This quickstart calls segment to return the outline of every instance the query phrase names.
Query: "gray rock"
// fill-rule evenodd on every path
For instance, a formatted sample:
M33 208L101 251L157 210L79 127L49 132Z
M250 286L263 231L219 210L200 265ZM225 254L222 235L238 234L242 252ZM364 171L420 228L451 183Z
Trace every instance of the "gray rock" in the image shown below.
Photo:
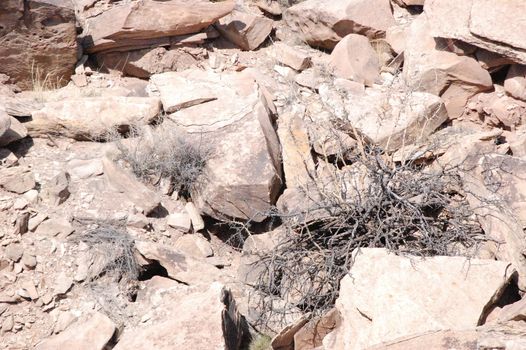
M70 181L70 177L69 173L63 171L58 174L48 183L44 187L40 194L41 199L46 202L53 205L57 206L63 203L68 199L70 195L69 186Z
M0 169L0 186L6 190L15 193L22 194L34 188L36 185L35 179L33 174L28 168L22 167L11 167L9 168L4 168Z

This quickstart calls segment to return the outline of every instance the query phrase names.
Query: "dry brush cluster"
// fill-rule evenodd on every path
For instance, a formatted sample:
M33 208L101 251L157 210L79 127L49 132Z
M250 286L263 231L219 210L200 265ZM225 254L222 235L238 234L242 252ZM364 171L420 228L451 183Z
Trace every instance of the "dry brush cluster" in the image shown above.
M207 161L211 155L211 150L200 140L192 140L183 132L168 126L161 125L156 128L132 126L125 140L114 136L120 154L120 158L125 161L137 177L144 180L158 185L163 178L169 181L171 189L187 197L203 178Z
M274 212L269 215L282 221L285 230L272 250L258 252L258 258L253 267L257 274L252 300L261 315L259 320L263 323L301 311L316 315L331 309L338 295L339 282L352 266L352 252L362 247L384 247L395 253L421 256L446 255L471 255L484 238L479 224L463 193L460 169L432 166L416 162L394 162L392 157L379 148L360 142L354 150L347 150L336 156L322 157L317 167L325 167L323 178L320 174L312 174L312 183L300 189L306 208L295 212Z

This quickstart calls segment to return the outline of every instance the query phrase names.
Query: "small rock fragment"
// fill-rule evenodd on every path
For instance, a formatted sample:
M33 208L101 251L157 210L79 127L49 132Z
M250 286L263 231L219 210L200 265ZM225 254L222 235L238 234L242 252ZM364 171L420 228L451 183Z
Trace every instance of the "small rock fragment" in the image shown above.
M185 232L190 232L191 228L191 224L192 224L190 216L186 213L182 212L184 213L174 213L169 215L167 221L168 225L174 228L181 230Z
M13 233L15 235L19 235L24 234L28 232L28 226L30 214L29 212L24 212L18 216L15 223L15 227Z
M35 233L39 235L46 236L59 236L65 238L75 231L74 230L70 223L65 219L51 219L44 221L36 228Z
M197 258L205 258L209 257L213 255L213 251L210 243L199 234L191 234L187 235L184 235L177 240L175 244L175 248L183 253L191 256Z
M188 202L185 206L186 211L190 217L192 224L194 232L200 231L201 230L205 228L205 224L199 211L196 207L192 202Z
M28 229L33 232L42 222L48 218L47 214L39 213L37 215L29 219L28 225Z
M70 194L69 187L70 177L69 173L62 171L52 179L40 193L41 198L45 201L56 206L61 204L69 198Z
M23 254L22 259L22 261L21 259L23 265L31 269L36 267L37 263L36 256L26 251Z
M281 42L276 42L273 47L275 52L275 57L279 62L296 70L301 71L308 68L311 64L311 58L304 52L300 49L291 47Z
M22 257L24 250L22 245L18 243L14 243L9 245L8 245L6 249L5 254L7 258L14 262L18 262Z
M64 272L61 272L57 277L55 281L53 289L54 289L54 294L57 295L65 294L69 291L73 284L73 282L72 278L68 277Z

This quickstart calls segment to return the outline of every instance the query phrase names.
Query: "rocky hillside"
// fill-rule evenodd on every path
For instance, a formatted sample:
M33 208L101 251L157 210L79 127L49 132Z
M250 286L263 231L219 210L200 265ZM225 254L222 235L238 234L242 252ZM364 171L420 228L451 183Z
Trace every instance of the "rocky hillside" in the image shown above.
M0 349L75 350L181 349L196 350L313 350L526 349L526 82L526 3L522 0L215 0L0 0Z

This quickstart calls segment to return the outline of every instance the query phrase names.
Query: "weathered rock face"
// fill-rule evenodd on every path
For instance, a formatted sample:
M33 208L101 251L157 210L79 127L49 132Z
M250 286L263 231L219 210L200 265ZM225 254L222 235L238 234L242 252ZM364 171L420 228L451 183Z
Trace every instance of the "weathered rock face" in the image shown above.
M509 0L496 3L490 0L469 0L465 1L447 0L430 0L425 2L424 10L429 21L432 34L437 37L458 39L482 48L498 53L519 63L526 64L526 38L523 34L522 29L524 25L523 17L516 14L524 12L524 2L520 0Z
M371 38L384 36L387 29L391 26L396 24L391 9L390 0L337 0L329 2L322 0L307 0L291 7L284 13L284 17L289 26L300 32L304 40L311 45L331 49L345 36L352 33L361 34Z
M248 73L217 74L194 70L175 73L165 73L152 76L152 83L159 89L165 111L176 111L168 117L200 144L213 150L204 175L194 196L198 207L207 214L217 218L232 217L262 221L265 216L261 214L267 212L275 201L281 184L281 175L279 159L279 143L271 121L268 105L252 76Z
M463 166L466 170L463 182L470 203L485 233L499 243L499 247L496 251L496 256L502 260L510 261L519 274L519 286L523 288L526 284L526 258L524 254L526 250L526 235L523 229L526 220L525 195L524 182L520 175L526 165L525 161L520 158L489 153L485 156L479 148L471 149L468 160Z
M443 97L450 118L457 118L463 113L467 100L478 92L488 90L493 86L490 74L473 58L466 56L460 56L454 53L437 49L437 44L430 31L430 26L422 16L414 20L408 31L404 55L405 59L403 74L405 80L414 90L427 92Z
M401 92L384 92L371 89L364 95L358 95L349 101L347 109L348 113L347 117L350 124L367 139L389 150L395 150L403 146L426 138L448 119L447 112L442 101L439 97L428 93L418 92L407 93Z
M177 250L174 250L166 246L158 245L147 242L136 242L136 247L139 253L145 258L150 261L156 261L167 270L168 276L176 280L190 285L207 284L218 279L220 272L216 267L201 260L186 255Z
M220 2L214 3L207 1L171 0L162 2L151 0L147 0L137 3L127 3L116 6L98 16L90 18L86 21L87 30L85 34L84 45L88 53L107 51L137 49L158 46L162 44L170 44L170 37L185 35L199 32L218 20L232 11L234 6L233 2Z
M466 110L467 114L475 113L476 117L471 119L483 121L486 125L499 127L503 127L507 129L514 130L522 125L526 124L526 102L509 96L505 92L502 86L495 85L495 91L480 93L472 97L468 102Z
M336 306L342 317L342 325L334 332L326 336L323 342L326 349L363 349L373 345L410 335L433 331L474 328L483 321L489 308L498 299L513 276L513 271L507 263L501 261L468 259L461 257L446 257L438 256L422 260L416 257L403 257L388 253L385 249L362 249L357 252L349 276L344 277L341 283L340 294Z
M106 316L100 313L94 313L74 323L59 334L46 339L35 347L36 350L74 349L85 350L103 350L112 337L116 329L115 324Z
M391 342L387 342L380 345L368 348L368 350L413 350L428 349L445 350L450 349L453 345L455 350L472 350L477 349L478 332L474 330L465 330L453 331L449 330L427 333L405 337Z
M149 78L151 75L171 71L180 71L195 67L197 66L200 59L204 59L206 55L206 51L198 48L179 48L168 50L162 47L151 49L137 50L126 52L114 52L104 53L97 55L97 61L100 66L113 70L120 71L127 75L142 78Z
M30 89L38 85L48 84L53 86L66 84L73 73L77 57L77 37L75 25L75 14L71 0L56 0L52 1L40 0L5 0L0 3L0 72L9 76L11 83L16 83L21 89Z
M160 115L161 105L159 98L141 97L91 97L87 98L65 100L60 102L46 102L43 108L32 113L32 120L23 125L27 127L30 137L42 137L48 135L59 135L79 140L91 140L105 137L112 130L126 131L132 125L146 124L150 123Z
M161 292L151 296L148 313L153 315L151 320L144 324L131 328L127 327L114 350L141 349L156 349L160 350L179 349L197 349L238 350L245 334L245 321L239 313L231 293L219 283L213 283L207 290L179 289L172 287Z
M273 21L263 16L255 14L238 11L237 10L220 19L216 27L227 39L244 50L253 50L260 46L268 36L272 30L273 26Z
M380 69L378 55L374 50L370 43L368 38L364 36L355 34L349 34L337 44L331 54L331 59L330 63L334 70L335 75L339 77L351 80L370 86L379 78Z

